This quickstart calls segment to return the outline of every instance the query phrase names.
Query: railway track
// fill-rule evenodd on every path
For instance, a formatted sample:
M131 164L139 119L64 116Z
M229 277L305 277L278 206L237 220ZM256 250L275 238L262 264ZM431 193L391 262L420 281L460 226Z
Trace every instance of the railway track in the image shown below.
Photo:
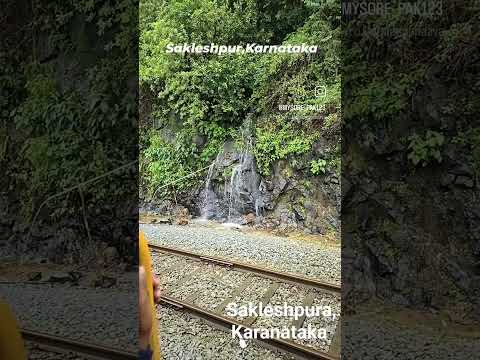
M22 324L20 330L22 337L27 344L27 352L34 351L30 355L35 356L36 349L46 353L52 353L52 358L69 359L73 357L67 355L77 356L83 359L92 359L129 360L138 359L138 354L130 345L128 349L121 349L114 345L96 343L86 339L73 339L76 335L72 332L68 335L61 335L51 334L52 329L38 330L36 324L34 329L30 328L30 324ZM40 288L39 293L43 293L45 286L49 288L54 287L59 284L55 283L36 281L23 281L1 280L0 285L18 285L23 286L27 285ZM4 298L3 290L0 286L0 301L10 300L10 302L15 300L9 297ZM52 311L50 308L46 308L45 312ZM38 324L43 323L40 319ZM84 327L83 332L87 332ZM33 348L29 345L35 345ZM35 306L38 312L39 309ZM27 293L26 297L29 297Z
M218 257L206 256L171 247L160 246L152 244L149 244L150 249L171 254L179 255L197 260L209 262L222 266L225 266L231 268L255 273L268 278L279 279L286 282L327 290L339 293L341 289L340 285L326 282L319 280L306 277L283 272L275 271L267 268L238 261L235 261Z
M54 352L67 353L75 353L87 358L92 359L130 360L138 359L138 353L130 352L87 342L79 341L31 330L27 329L21 329L22 336L25 341L34 343L40 345L41 347Z
M337 295L341 292L339 285L288 273L275 271L264 267L218 257L206 256L175 248L150 244L154 263L156 254L171 255L197 262L230 269L257 276L270 280L272 284L263 296L261 302L266 305L273 297L280 284L290 284L308 289L302 303L305 307L312 305L313 301L312 291L319 291ZM255 329L256 318L251 317L241 320L234 319L223 314L226 304L233 299L235 295L229 296L212 310L195 304L196 293L191 294L187 299L180 299L170 295L167 288L167 294L162 294L161 302L182 311L186 311L195 317L200 318L225 331L232 331L232 326L241 327L244 331ZM339 325L330 345L328 352L290 340L278 338L258 339L271 349L276 349L300 359L310 359L333 360L339 359L340 337ZM241 294L247 286L245 282L240 284L233 294ZM300 317L294 324L299 328L304 324L305 317ZM194 276L194 271L187 276ZM184 283L185 279L179 281Z

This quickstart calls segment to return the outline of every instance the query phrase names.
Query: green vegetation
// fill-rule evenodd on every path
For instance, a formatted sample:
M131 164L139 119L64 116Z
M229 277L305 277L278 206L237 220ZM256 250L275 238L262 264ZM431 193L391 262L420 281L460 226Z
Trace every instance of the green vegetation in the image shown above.
M476 122L480 104L478 93L480 86L476 76L478 58L474 39L479 39L476 15L480 9L478 2L468 1L462 3L442 4L442 16L418 17L405 15L393 7L387 16L363 17L349 21L345 27L345 51L343 57L343 99L345 128L361 129L362 135L361 143L371 149L380 136L385 144L399 136L403 141L402 148L396 147L394 151L401 151L406 162L414 165L412 171L417 167L434 166L443 161L452 139L466 136L464 145L474 148L468 133ZM387 133L394 134L392 139L385 138ZM471 161L474 167L476 162L473 155Z
M323 159L320 159L316 160L312 160L310 164L310 170L313 175L324 174L326 171L327 167L327 161Z
M1 61L7 64L0 69L2 84L0 121L3 134L0 146L7 181L18 190L18 197L15 201L20 203L22 215L27 219L31 219L39 204L49 196L109 171L134 160L139 141L131 133L136 127L137 110L135 92L126 90L125 85L137 66L132 60L135 49L130 45L135 37L136 12L131 1L116 2L112 4L90 0L73 2L55 1L45 4L33 1L24 14L31 14L31 19L25 18L24 30L17 32L11 30L10 38L17 36L26 38L18 40L18 47L2 43ZM56 212L73 211L88 204L109 202L115 196L131 193L128 184L120 178L111 178L82 189L81 200L77 191L72 195L57 201L69 203L58 207ZM5 11L14 12L22 5L10 0L5 5ZM123 148L118 148L119 139L124 139ZM55 201L47 205L55 208Z
M313 143L318 137L320 133L314 132L310 135L303 130L293 130L290 122L283 122L276 124L272 121L267 121L256 129L256 145L254 149L254 153L260 170L264 175L269 175L272 163L280 159L284 159L291 155L300 155L310 151Z
M142 101L148 105L141 115L147 122L142 128L141 161L140 167L148 195L161 186L164 197L173 191L167 184L176 181L186 174L202 168L211 163L227 140L233 140L240 149L250 143L261 173L268 175L276 161L312 154L314 144L322 135L322 122L331 127L340 121L340 97L341 83L338 71L340 63L340 5L331 0L325 1L319 6L285 0L187 0L171 1L147 0L141 2L140 13L141 30L140 37L140 88ZM166 54L166 45L184 43L242 45L249 43L278 45L283 44L303 44L318 45L320 50L317 54L178 54ZM195 179L177 182L176 191L183 191L195 185ZM302 110L279 111L279 105L305 106ZM246 136L244 127L246 118L253 120Z
M422 163L422 166L426 166L430 161L435 160L440 163L442 160L440 149L443 144L445 140L444 136L439 133L430 130L426 132L425 137L421 137L415 134L410 137L410 141L408 147L410 151L408 155L408 159L415 165Z

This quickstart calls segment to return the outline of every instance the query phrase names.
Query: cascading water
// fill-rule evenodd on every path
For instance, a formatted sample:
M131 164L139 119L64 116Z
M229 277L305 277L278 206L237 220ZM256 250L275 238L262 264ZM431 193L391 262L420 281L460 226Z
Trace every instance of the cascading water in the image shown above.
M261 216L263 207L263 199L259 190L259 185L260 179L256 170L254 158L247 149L242 154L238 165L233 168L230 180L228 210L228 220L231 221L247 212L255 211L256 216Z
M205 188L205 192L207 190L209 190L212 176L214 171L216 162L214 162L210 165L206 180Z
M213 189L211 189L211 181L214 173L215 167L219 158L219 154L214 162L210 165L205 183L205 186L203 192L203 197L201 207L201 214L202 218L207 219L214 217L216 212L216 208L217 198L215 193Z
M237 198L239 198L240 193L240 189L242 170L242 162L241 160L240 164L235 166L232 171L230 182L229 206L228 211L228 220L231 221L232 216L232 212L236 203Z
M263 208L263 197L259 187L260 181L260 176L256 168L255 159L252 154L253 146L250 128L252 123L247 120L241 130L243 149L241 153L235 149L232 144L224 146L224 151L218 154L216 159L209 168L203 191L201 209L202 218L207 219L213 218L226 220L229 222L236 222L241 220L242 216L252 212L258 217L262 216ZM226 172L230 167L231 173L229 177L225 177L223 185L218 182L218 175Z
M260 194L255 200L255 213L256 217L261 217L263 214L263 206L264 208L263 198Z

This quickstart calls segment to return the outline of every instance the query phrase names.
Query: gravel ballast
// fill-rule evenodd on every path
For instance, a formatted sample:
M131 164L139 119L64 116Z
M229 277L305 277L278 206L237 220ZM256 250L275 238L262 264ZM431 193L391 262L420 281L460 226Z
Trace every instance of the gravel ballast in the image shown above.
M210 311L217 312L241 322L247 322L251 327L261 329L286 329L294 326L298 329L302 326L305 330L309 324L313 330L326 331L326 338L306 339L297 338L291 340L313 348L328 352L338 324L340 320L340 295L329 292L281 282L243 271L228 268L217 264L190 259L180 255L167 254L152 249L152 258L155 270L160 277L164 293L178 299L192 303ZM269 305L282 307L286 304L293 307L308 304L315 306L330 306L335 317L330 318L319 315L305 318L301 326L293 316L257 316L233 315L228 312L227 305L233 303L237 304L237 309L241 307L247 308L250 304L257 305L261 302L265 306ZM176 326L177 324L167 322L159 328L162 334L170 334L183 331L175 328L164 328L168 326ZM191 329L195 334L202 333L202 342L208 343L215 340L209 339L210 332L200 332L195 329ZM233 353L218 358L221 359L230 359ZM168 312L163 316L168 316L172 312ZM190 326L197 326L195 321Z
M95 343L126 350L136 351L138 326L137 319L138 297L136 288L129 292L114 289L92 288L82 288L56 284L0 284L0 297L9 304L16 315L21 327L54 335L66 337L77 340Z
M238 339L232 338L231 334L215 328L187 314L173 310L167 307L159 306L157 311L159 317L160 339L163 358L171 360L209 360L213 359L264 360L294 360L288 355L266 349L260 345L252 341L248 341L246 349L242 349L239 344Z
M227 228L204 226L196 224L183 226L175 225L161 225L141 224L140 227L145 233L149 242L153 244L178 248L208 256L216 256L255 264L281 271L303 275L334 283L340 283L341 275L341 247L325 246L320 244L270 235L258 234Z
M381 360L401 359L410 360L480 360L480 343L478 335L469 337L460 335L454 337L446 335L440 328L437 332L427 331L415 324L409 327L387 321L380 315L373 315L366 318L354 316L344 319L343 325L348 331L347 341L342 344L342 353L345 359L354 360L374 359Z

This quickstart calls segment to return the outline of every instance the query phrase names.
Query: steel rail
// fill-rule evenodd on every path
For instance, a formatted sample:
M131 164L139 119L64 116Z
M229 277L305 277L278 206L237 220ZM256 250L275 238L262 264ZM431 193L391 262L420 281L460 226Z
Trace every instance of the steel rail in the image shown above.
M255 329L235 320L204 309L193 304L186 302L180 300L167 295L162 295L160 301L168 305L173 306L180 310L185 310L190 313L228 331L232 330L234 326L243 334L247 331L254 331ZM305 359L333 360L337 360L340 358L333 355L316 349L295 343L294 341L276 338L259 338L254 340L265 343L271 348L276 349L291 354L298 358Z
M134 360L138 359L138 353L121 350L97 344L88 343L57 336L27 329L20 329L21 333L24 340L43 345L50 348L65 352L66 351L80 354L99 359L124 360Z
M221 265L256 273L268 277L282 280L293 283L305 285L310 287L319 288L339 293L341 290L341 285L330 283L319 280L306 277L299 275L283 272L273 270L260 266L218 257L210 256L206 256L177 248L148 244L151 249L166 253L171 253L203 261L212 262Z

